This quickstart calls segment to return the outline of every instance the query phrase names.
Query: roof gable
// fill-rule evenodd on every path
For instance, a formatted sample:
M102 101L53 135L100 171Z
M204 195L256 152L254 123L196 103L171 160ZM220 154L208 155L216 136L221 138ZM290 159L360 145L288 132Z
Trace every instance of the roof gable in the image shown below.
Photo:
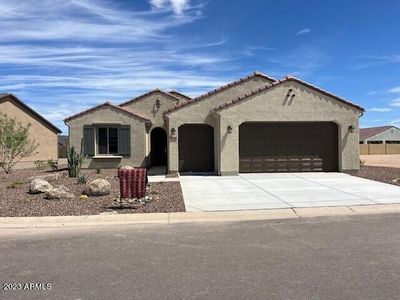
M361 128L360 131L360 139L363 140L367 139L385 131L391 128L398 128L394 126L379 126L379 127Z
M170 94L175 96L179 98L180 96L183 100L184 99L188 101L191 101L192 99L192 98L186 95L175 90L172 90L168 92Z
M141 121L148 123L152 122L147 118L138 114L137 113L132 111L127 108L125 108L111 104L110 102L106 102L101 104L81 112L74 115L70 116L63 120L66 122L66 123L74 119L89 113L105 107L110 107L120 111L124 113L128 114L133 117L136 118Z
M192 99L192 101L185 103L183 103L165 112L165 115L167 115L179 110L184 107L197 103L206 99L215 94L223 91L227 89L235 86L239 84L247 81L251 79L256 77L260 77L268 80L271 82L276 82L277 80L271 77L260 72L255 72L251 74L238 80L232 82L217 88Z
M23 109L29 114L34 116L35 117L50 129L55 132L57 133L61 133L62 131L57 127L40 114L27 105L14 95L10 93L6 93L4 94L0 94L0 102L4 101L7 97L11 98L14 101Z
M159 93L164 95L169 99L173 100L174 101L180 101L181 99L176 96L173 95L173 94L163 91L159 89L155 89L143 94L138 96L134 98L120 104L118 105L121 107L128 105L134 102L146 99L149 96L153 94Z
M219 111L228 108L241 102L249 98L250 96L255 95L279 85L285 82L296 82L301 85L305 86L322 94L329 96L342 103L352 107L364 113L365 109L343 98L333 94L327 91L317 87L309 83L297 78L290 76L288 76L283 79L266 85L262 87L257 90L252 91L249 93L231 100L215 108L214 107L214 111Z

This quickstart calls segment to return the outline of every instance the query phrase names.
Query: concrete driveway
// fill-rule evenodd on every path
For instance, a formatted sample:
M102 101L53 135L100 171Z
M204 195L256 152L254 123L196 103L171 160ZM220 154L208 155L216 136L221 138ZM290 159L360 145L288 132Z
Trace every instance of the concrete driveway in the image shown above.
M297 207L341 206L392 203L400 203L400 187L361 178L342 173L256 173L252 174L241 174L237 176L181 176L180 178L185 204L187 211L216 211L262 209Z

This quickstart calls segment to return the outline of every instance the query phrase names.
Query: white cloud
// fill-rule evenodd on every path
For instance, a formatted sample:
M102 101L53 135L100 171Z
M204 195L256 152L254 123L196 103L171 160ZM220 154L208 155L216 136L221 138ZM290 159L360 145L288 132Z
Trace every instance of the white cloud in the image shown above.
M400 107L400 97L395 99L389 104L392 106L396 107Z
M400 93L400 85L399 87L395 87L389 90L388 92L391 93Z
M175 27L193 22L199 18L195 12L196 8L177 18L172 14L161 11L152 11L132 12L113 6L108 3L78 0L56 1L47 1L33 2L27 1L22 4L8 4L8 11L14 12L7 15L2 14L0 18L0 34L2 42L29 41L55 41L64 40L86 42L90 41L97 42L102 41L130 43L145 41L157 41L170 38L165 31Z
M153 5L151 6L157 9L161 9L161 8L165 7L166 3L167 5L167 0L150 0L150 4Z
M298 35L303 35L307 34L311 32L311 29L309 28L304 28L300 30L295 34Z
M119 103L154 88L175 89L194 96L233 80L236 76L230 72L232 58L218 48L225 43L227 39L215 39L211 41L197 37L182 39L178 32L172 29L197 21L202 6L189 6L189 1L153 1L160 9L141 11L135 11L116 5L112 1L68 0L53 0L13 2L0 0L0 11L6 12L0 18L0 92L12 92L65 131L65 126L62 120L68 116L108 100ZM125 5L131 5L129 1Z
M185 10L189 8L189 0L150 0L150 2L151 6L155 9L162 9L169 8L173 10L175 14L180 15L182 15Z
M170 0L172 7L175 13L179 15L182 14L185 9L187 9L188 5L188 0Z
M391 108L384 108L374 107L370 109L367 110L370 112L388 112L392 110Z

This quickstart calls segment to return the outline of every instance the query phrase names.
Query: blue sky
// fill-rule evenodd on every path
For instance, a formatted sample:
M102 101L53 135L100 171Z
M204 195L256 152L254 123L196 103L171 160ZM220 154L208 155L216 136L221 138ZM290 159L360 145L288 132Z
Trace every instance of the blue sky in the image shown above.
M154 88L175 89L194 96L258 70L277 78L292 74L363 106L368 110L361 120L362 127L391 124L400 126L400 1L381 1L360 0L346 1L294 1L247 0L243 1L207 0L191 0L95 1L86 0L0 1L0 92L12 92L66 132L63 118L108 100L117 104Z

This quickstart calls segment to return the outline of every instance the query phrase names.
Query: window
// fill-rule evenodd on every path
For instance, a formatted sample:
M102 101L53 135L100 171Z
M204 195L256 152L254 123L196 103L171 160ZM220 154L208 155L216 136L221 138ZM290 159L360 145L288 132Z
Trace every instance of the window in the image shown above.
M114 127L99 127L98 130L98 136L97 134L98 140L97 139L98 148L98 154L112 154L110 155L118 154L118 128Z
M389 144L400 144L400 140L395 141L397 140L388 140L384 143Z
M369 141L366 143L371 144L383 144L383 141Z

